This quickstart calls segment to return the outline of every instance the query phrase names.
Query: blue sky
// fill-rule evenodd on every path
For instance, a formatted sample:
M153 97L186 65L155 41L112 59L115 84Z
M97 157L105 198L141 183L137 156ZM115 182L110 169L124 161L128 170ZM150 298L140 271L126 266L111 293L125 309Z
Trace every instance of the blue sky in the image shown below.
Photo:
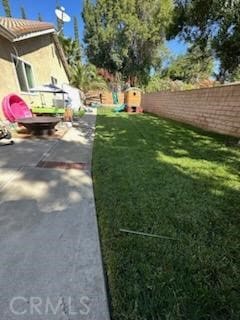
M9 0L11 8L12 14L14 17L19 18L21 17L20 8L22 6L24 7L26 12L27 18L32 19L37 19L39 13L41 13L44 21L53 22L55 25L56 19L54 11L55 10L57 1L55 0ZM83 33L84 29L83 22L81 16L83 5L83 0L59 0L60 5L64 6L68 14L72 17L77 16L79 23L79 27L80 37L83 38ZM170 50L172 54L177 55L185 53L187 48L186 45L178 40L172 40L167 42L167 46ZM68 36L73 36L73 19L70 23L66 23L64 27L64 34ZM4 16L4 11L2 7L2 1L0 1L0 16Z
M37 19L39 11L42 16L44 21L53 22L55 25L56 19L54 11L56 7L56 0L9 0L13 17L20 18L21 16L20 7L23 6L26 12L27 18L32 19ZM68 14L72 17L77 15L79 22L79 30L82 38L83 34L83 22L81 18L81 13L83 5L83 0L60 0L60 5L64 6ZM73 33L73 19L70 23L66 23L64 29L64 34L71 36ZM0 15L2 16L4 15L4 11L2 7L2 1L0 1Z
M187 47L186 43L183 43L185 42L178 40L180 39L176 39L168 41L167 40L166 45L167 47L173 55L180 55L186 53L187 49Z

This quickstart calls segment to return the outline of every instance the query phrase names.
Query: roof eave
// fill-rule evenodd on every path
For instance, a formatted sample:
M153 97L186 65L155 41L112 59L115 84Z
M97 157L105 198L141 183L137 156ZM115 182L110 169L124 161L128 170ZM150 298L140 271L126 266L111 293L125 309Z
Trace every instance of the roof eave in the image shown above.
M70 80L71 74L63 49L60 43L55 29L53 28L37 32L28 33L28 34L20 36L18 36L14 33L8 30L1 25L0 26L0 35L2 36L11 42L17 42L21 41L35 37L48 34L53 34L53 39L56 46L59 52L65 71L69 80Z
M32 38L48 34L56 32L54 28L51 29L49 29L41 31L29 33L28 34L16 37L12 40L12 42L16 42Z
M16 36L16 35L2 26L0 24L0 35L7 39L8 40L12 42Z

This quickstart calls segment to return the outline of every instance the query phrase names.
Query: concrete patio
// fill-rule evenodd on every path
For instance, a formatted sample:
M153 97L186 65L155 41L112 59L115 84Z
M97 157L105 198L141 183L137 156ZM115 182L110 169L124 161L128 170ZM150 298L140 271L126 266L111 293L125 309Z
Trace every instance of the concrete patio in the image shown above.
M15 146L1 147L0 152L0 259L1 263L0 272L0 307L2 320L27 319L68 319L105 320L109 319L108 307L99 241L91 174L91 155L95 123L95 113L89 113L79 120L78 127L71 128L61 140L16 140ZM39 163L52 163L56 161L66 163L79 163L81 168L66 169L39 167Z

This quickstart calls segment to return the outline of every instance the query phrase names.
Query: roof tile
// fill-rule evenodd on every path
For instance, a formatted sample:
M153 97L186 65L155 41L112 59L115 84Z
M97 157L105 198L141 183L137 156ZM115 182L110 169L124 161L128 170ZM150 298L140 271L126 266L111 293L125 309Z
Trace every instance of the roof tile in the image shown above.
M20 19L4 17L0 17L0 25L18 37L31 33L48 30L49 29L54 29L54 25L50 23L37 21L31 20Z

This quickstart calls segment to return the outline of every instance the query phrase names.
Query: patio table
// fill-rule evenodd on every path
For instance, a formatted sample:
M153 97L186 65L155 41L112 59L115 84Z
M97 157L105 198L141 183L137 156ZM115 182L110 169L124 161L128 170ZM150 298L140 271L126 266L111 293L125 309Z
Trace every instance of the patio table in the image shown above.
M34 135L51 135L53 132L55 127L60 121L60 119L56 117L51 117L43 116L41 117L35 117L20 119L18 121L19 124L24 126L26 128Z

